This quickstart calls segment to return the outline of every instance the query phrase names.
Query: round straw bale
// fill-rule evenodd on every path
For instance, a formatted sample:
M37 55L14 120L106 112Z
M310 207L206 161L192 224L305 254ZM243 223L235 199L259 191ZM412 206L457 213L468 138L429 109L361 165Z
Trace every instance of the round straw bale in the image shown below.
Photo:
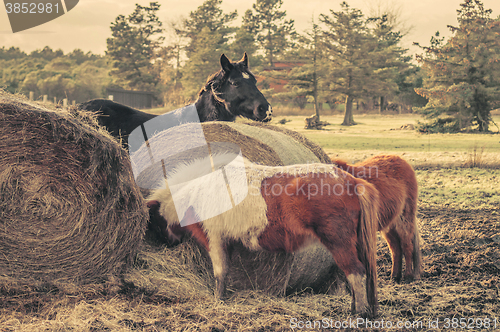
M25 100L20 97L0 92L0 279L6 282L14 280L28 283L90 283L103 281L109 276L119 274L132 260L143 238L147 222L147 214L141 194L135 183L127 154L112 137L103 130L91 125L92 119L74 112L52 109Z
M284 128L285 127L276 126L261 122L257 122L245 122L246 125L267 129L279 132L291 137L303 145L309 150L316 155L320 163L331 163L331 159L324 151L319 145L311 141L301 134L297 132Z
M252 252L237 242L227 251L231 254L227 279L231 289L257 289L278 295L309 288L319 291L325 291L337 278L331 272L335 264L330 253L321 244L315 244L295 254L260 252ZM237 144L244 157L255 163L272 166L322 162L331 163L330 158L316 145L297 133L268 125L250 125L243 123L219 122L206 122L201 124L206 142L210 145L215 142L227 142ZM206 147L196 146L196 139L191 140L200 124L185 124L156 134L150 141L168 142L164 144L151 143L156 148L151 152L145 144L131 156L137 169L145 169L138 177L138 184L150 189L154 188L156 184L164 182L162 169L154 165L148 166L150 162L150 152L158 159L162 156L171 156L162 161L167 170L173 169L178 165L208 153Z
M255 126L244 123L222 122L205 122L201 124L205 140L208 144L218 142L227 142L236 144L241 150L242 155L252 162L270 166L280 166L305 163L315 163L320 162L331 163L331 160L319 146L296 132L269 125L259 125ZM154 144L154 151L150 151L145 144L133 154L133 162L137 169L145 169L137 176L137 181L142 188L151 189L163 181L163 172L158 171L159 164L150 165L150 152L155 156L171 156L163 160L166 169L175 169L177 164L189 162L191 159L204 157L209 151L205 146L199 146L199 140L193 138L200 124L187 123L168 130L163 131L153 136L152 141L168 142L168 144Z

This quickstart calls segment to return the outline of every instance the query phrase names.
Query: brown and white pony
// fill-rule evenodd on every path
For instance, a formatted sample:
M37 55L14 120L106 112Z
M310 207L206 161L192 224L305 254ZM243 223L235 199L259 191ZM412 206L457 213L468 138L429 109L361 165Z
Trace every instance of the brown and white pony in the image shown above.
M419 279L422 269L418 226L416 220L416 216L418 192L418 186L414 170L407 162L397 155L379 155L351 166L342 160L332 160L338 167L358 178L366 180L375 186L379 193L380 199L379 223L378 227L389 246L392 257L392 270L391 277L398 282L402 279L402 258L404 254L406 264L405 279Z
M331 253L336 263L345 274L352 290L352 312L376 315L377 305L376 238L379 204L378 193L374 186L363 180L356 178L332 165L324 164L311 164L273 167L256 165L245 160L243 177L235 178L237 173L224 165L225 179L232 192L238 191L238 186L246 186L247 196L236 199L231 209L205 220L200 216L213 214L213 208L220 194L207 194L207 188L216 188L216 184L206 180L204 176L197 177L199 171L207 161L199 159L178 168L168 179L169 188L156 190L148 199L151 219L159 218L170 227L188 224L184 228L207 250L211 259L216 283L215 296L222 298L225 291L225 278L227 271L227 260L226 245L231 241L240 241L250 250L260 250L293 252L315 241L320 241ZM173 182L184 184L175 190L176 204L173 198ZM189 182L182 178L186 174L198 180ZM214 193L225 190L222 185Z

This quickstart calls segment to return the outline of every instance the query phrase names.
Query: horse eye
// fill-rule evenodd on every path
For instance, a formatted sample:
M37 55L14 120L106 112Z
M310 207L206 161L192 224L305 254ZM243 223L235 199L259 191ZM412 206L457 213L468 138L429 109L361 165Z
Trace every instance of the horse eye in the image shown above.
M230 81L228 81L230 85L237 86L237 82L229 80Z

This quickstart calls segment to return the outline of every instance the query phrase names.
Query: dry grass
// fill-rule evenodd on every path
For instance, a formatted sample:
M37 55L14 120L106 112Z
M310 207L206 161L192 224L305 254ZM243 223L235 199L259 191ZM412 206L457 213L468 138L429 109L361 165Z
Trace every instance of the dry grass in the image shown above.
M359 319L349 313L350 297L341 286L334 295L301 293L287 297L278 297L255 291L241 291L234 294L224 303L215 301L211 293L212 282L209 276L204 275L206 266L192 263L193 255L181 254L181 248L168 249L158 247L151 242L148 249L151 253L160 252L167 257L163 262L147 253L142 254L135 268L126 277L138 282L137 273L156 274L156 289L129 286L116 293L108 294L103 289L69 294L58 291L32 292L21 301L15 306L3 303L1 311L0 330L5 331L246 331L290 331L291 323L327 320L327 324ZM425 330L430 322L439 319L439 326L444 329L445 319L460 318L498 318L498 298L500 287L500 253L499 249L500 213L498 206L481 209L444 209L441 205L422 203L426 207L421 209L418 215L421 227L424 272L423 279L411 283L395 284L390 279L390 254L384 241L379 238L378 247L379 298L380 315L371 321L416 324L410 331ZM417 328L421 321L424 328Z
M467 160L464 164L463 166L466 167L473 168L478 167L480 168L485 166L484 157L484 153L485 147L483 146L479 148L477 144L475 144L473 148L471 150L467 155Z

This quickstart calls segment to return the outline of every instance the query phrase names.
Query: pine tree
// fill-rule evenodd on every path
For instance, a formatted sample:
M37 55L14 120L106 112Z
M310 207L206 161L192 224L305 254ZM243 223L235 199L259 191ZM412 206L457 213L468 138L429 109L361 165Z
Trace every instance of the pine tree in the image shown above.
M356 124L353 118L353 101L357 99L383 97L395 93L398 89L396 79L401 70L408 67L409 58L404 56L405 50L398 46L402 36L399 32L395 32L393 27L389 24L386 16L375 18L365 18L362 12L358 9L352 8L344 1L341 5L341 11L336 12L331 10L331 16L321 15L320 20L326 25L327 29L324 33L323 41L328 62L328 71L322 77L323 86L330 91L345 96L345 111L343 125L352 125Z
M186 53L188 60L181 71L182 77L181 81L184 89L184 94L186 98L191 100L195 98L200 89L206 81L207 77L220 69L219 60L221 54L226 53L229 49L228 41L230 36L236 29L227 25L237 17L237 11L225 14L220 7L222 0L207 0L194 11L190 13L189 18L185 20L183 26L180 30L181 35L189 39L186 49Z
M242 25L237 29L235 34L234 39L229 46L230 50L228 56L233 58L238 59L246 52L251 61L252 66L258 66L261 62L261 56L257 55L258 48L256 37L257 27L253 19L251 10L247 10L244 15L242 21Z
M277 97L296 98L312 97L315 113L319 122L320 116L319 100L320 98L319 78L321 69L320 28L312 19L312 29L297 38L297 46L288 56L298 62L302 62L302 65L296 66L282 74L278 71L271 72L272 78L285 79L288 83L284 86L287 91L276 95Z
M257 0L253 7L255 14L248 12L248 21L252 23L256 28L256 32L257 40L264 51L266 56L266 65L273 67L275 59L282 55L293 46L293 40L296 35L294 27L294 21L285 19L286 15L286 11L279 10L283 4L283 0Z
M157 83L159 78L152 71L152 63L164 37L156 37L156 35L163 32L162 24L156 14L160 7L159 2L151 2L149 7L145 7L137 4L134 12L127 17L123 15L119 15L111 25L112 37L107 39L107 49L106 53L114 60L113 69L111 73L121 85L126 85L130 88L137 89L151 89Z
M168 24L168 28L171 37L169 45L165 47L161 50L161 55L165 62L170 63L173 67L174 76L170 79L173 81L173 85L176 89L180 89L182 86L180 82L182 76L181 71L181 59L186 56L186 51L189 45L189 39L184 36L183 32L184 22L181 20L177 20L175 21L170 21ZM172 72L172 69L167 71Z
M500 19L490 19L491 9L485 9L480 0L465 0L457 11L459 27L447 26L454 34L445 44L438 38L433 38L430 47L422 47L426 52L426 56L422 55L418 58L421 63L425 74L424 87L415 91L421 95L429 99L429 103L420 111L429 119L433 119L432 123L423 126L421 130L447 132L455 132L476 125L479 132L488 131L491 120L490 110L498 106L500 101L500 41L498 37L500 33Z
M376 47L376 41L374 37L370 35L366 20L360 10L351 8L345 1L341 5L341 11L337 12L330 10L331 16L324 15L320 15L320 21L326 25L327 29L324 33L323 43L328 63L328 71L323 75L322 82L324 87L330 91L345 96L345 111L343 125L355 125L353 117L353 100L365 94L365 87L369 82L372 70L371 60L371 54Z
M221 37L221 35L218 31L212 32L210 31L209 27L204 27L199 33L193 46L193 51L188 61L182 69L182 77L181 81L184 89L184 94L187 99L193 100L206 81L207 77L220 69L219 59L221 54L228 50L225 48L221 48L221 45L217 43L217 39Z
M196 48L200 45L198 40L203 29L206 28L206 33L213 33L214 43L219 48L223 47L228 42L228 36L236 30L234 27L230 27L229 24L237 18L237 10L226 15L220 7L222 0L205 0L203 4L189 14L189 18L184 21L182 28L179 28L179 33L190 40L190 41L186 49L188 58L191 58L192 53L198 52Z
M370 55L374 69L372 82L374 85L366 89L380 98L379 107L379 113L383 112L386 102L386 97L395 93L398 91L397 79L401 73L409 67L409 62L412 56L404 56L407 50L400 47L399 44L403 36L399 31L394 31L394 28L390 22L387 14L384 14L380 17L372 18L368 20L375 26L370 30L377 42L377 46Z

